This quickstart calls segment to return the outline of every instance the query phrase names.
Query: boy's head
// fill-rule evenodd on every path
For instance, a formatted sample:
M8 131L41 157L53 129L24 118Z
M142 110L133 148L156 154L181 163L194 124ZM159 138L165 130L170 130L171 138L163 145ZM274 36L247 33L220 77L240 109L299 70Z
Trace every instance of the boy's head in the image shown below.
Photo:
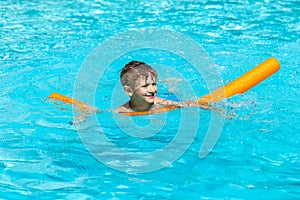
M149 85L155 85L156 88L154 92L156 93L157 91L156 82L157 76L157 72L150 66L143 62L137 61L132 61L125 65L125 66L122 70L120 76L121 81L124 89L126 93L131 97L134 93L136 91L140 88L145 87Z

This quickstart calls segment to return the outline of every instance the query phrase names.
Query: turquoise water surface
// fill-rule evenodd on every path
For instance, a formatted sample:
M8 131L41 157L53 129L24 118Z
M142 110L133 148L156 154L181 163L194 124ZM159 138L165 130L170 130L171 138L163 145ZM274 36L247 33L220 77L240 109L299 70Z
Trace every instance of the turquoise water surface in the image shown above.
M144 1L118 1L64 0L60 1L13 0L0 2L0 33L1 37L0 54L0 114L0 199L7 199L271 199L300 199L300 117L299 101L300 25L300 2L296 0L278 1L246 1L216 0L200 1L192 0ZM172 142L180 125L181 110L177 110L164 115L146 116L124 119L105 111L95 115L102 127L100 132L88 119L79 128L68 123L74 118L69 105L57 105L47 99L53 90L72 97L78 73L85 60L96 47L115 35L129 30L149 27L170 30L184 35L202 46L216 65L222 79L227 82L236 78L269 57L276 57L281 62L281 70L273 76L246 93L227 100L220 106L228 111L223 117L224 123L219 140L216 145L206 157L200 159L198 155L213 112L205 110L186 109L189 113L187 120L190 124L186 130L188 134L193 124L200 124L192 143L179 158L161 169L146 173L128 173L111 168L107 163L100 162L87 147L82 133L104 133L115 145L124 150L134 152L154 152ZM105 72L95 94L95 105L103 110L114 109L117 104L127 100L126 96L120 96L116 104L113 100L112 92L118 83L118 74L125 63L133 59L138 59L154 63L159 70L161 66L169 66L182 74L192 88L196 90L196 97L208 93L205 83L187 61L167 52L143 49L130 52L116 59ZM119 122L132 122L155 132L156 128L163 127L159 134L144 138L134 137L128 133L140 135L130 124L121 124L128 132L123 132L119 127ZM165 93L172 89L185 90L184 86L178 86L176 80L170 83L164 79L172 72L162 73L158 82L161 92ZM95 147L112 163L126 159L120 154L103 151L106 147L100 140ZM194 95L183 93L178 99L195 99ZM158 159L168 160L176 150L170 154ZM87 76L85 84L88 88L90 80ZM182 142L177 147L186 144Z

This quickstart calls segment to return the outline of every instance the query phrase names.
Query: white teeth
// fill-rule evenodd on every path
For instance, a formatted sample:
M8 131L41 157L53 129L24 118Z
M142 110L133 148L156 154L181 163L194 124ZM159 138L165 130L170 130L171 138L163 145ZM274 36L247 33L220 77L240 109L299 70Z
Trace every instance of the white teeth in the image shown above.
M144 96L154 96L154 93L149 93L151 94L147 94Z

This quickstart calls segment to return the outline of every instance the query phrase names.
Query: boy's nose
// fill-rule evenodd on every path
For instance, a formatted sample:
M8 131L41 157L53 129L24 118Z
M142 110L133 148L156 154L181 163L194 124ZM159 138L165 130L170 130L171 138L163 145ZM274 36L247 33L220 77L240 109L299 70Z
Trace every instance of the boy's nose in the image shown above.
M151 92L155 92L155 86L149 85L148 87L148 91Z

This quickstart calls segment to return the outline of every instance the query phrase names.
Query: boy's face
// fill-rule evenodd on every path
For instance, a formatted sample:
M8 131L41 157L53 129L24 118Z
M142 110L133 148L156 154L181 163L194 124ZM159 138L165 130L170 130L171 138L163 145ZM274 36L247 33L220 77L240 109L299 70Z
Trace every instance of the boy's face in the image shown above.
M144 104L142 103L150 104L154 103L154 99L158 90L156 83L156 77L149 73L147 77L143 76L141 76L137 79L133 80L130 85L130 86L132 93L130 96L131 96L131 100L135 102L135 103Z

